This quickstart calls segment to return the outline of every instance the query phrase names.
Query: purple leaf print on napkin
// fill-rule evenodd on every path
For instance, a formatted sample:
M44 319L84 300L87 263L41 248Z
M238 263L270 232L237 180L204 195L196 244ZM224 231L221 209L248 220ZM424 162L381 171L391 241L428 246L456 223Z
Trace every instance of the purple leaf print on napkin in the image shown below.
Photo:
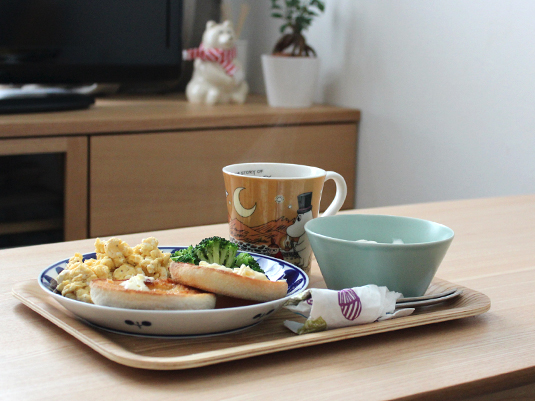
M343 316L348 320L355 320L360 314L362 310L362 304L360 299L356 293L353 289L345 289L338 292L338 302Z

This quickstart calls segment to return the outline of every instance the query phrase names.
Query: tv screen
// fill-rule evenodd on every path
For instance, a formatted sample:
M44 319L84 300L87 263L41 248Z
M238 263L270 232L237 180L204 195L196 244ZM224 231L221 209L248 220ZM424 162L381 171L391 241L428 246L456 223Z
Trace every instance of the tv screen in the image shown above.
M94 83L128 83L173 80L179 78L181 71L182 0L0 0L0 84L13 84L84 85Z

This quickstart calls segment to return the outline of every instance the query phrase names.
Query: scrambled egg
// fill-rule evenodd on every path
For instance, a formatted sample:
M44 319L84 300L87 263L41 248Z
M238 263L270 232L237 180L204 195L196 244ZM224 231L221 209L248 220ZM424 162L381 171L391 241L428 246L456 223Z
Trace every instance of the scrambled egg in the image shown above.
M142 243L132 248L125 242L117 238L112 238L107 241L96 240L95 244L96 254L96 259L83 260L82 254L77 253L70 259L66 267L57 277L57 290L65 297L85 302L92 303L89 284L94 279L126 280L139 274L157 279L166 279L169 275L168 267L171 254L161 252L158 246L158 240L153 237L142 240Z

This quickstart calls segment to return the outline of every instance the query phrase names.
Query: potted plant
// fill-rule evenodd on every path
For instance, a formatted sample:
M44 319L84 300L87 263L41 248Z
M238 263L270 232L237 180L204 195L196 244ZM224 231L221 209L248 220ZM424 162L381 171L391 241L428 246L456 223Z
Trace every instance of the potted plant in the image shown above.
M312 105L319 68L319 61L314 50L307 42L303 34L310 26L314 19L325 9L324 0L271 0L271 17L282 20L280 31L282 35L275 45L270 55L262 55L262 64L268 104L275 107L308 107Z

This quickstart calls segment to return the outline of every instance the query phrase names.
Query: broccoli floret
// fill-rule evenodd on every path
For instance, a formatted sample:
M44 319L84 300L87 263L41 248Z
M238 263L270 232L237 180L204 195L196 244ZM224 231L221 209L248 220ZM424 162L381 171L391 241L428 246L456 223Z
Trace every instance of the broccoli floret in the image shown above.
M244 264L244 265L248 266L253 270L261 273L265 273L264 272L256 260L249 254L245 252L239 253L236 258L235 267L239 267Z
M199 244L181 250L175 251L171 256L171 260L178 262L189 263L198 265L202 261L218 264L230 268L239 268L243 264L258 272L265 273L257 262L248 252L242 252L238 254L238 245L220 237L215 236L203 239Z
M214 263L225 266L229 268L233 268L238 248L237 245L221 237L213 236L215 237L204 238L199 244L194 247L193 252L200 261L205 261L209 263Z
M171 256L171 260L178 262L196 264L196 266L199 262L199 258L195 255L193 246L189 246L189 247L184 249L175 251Z

